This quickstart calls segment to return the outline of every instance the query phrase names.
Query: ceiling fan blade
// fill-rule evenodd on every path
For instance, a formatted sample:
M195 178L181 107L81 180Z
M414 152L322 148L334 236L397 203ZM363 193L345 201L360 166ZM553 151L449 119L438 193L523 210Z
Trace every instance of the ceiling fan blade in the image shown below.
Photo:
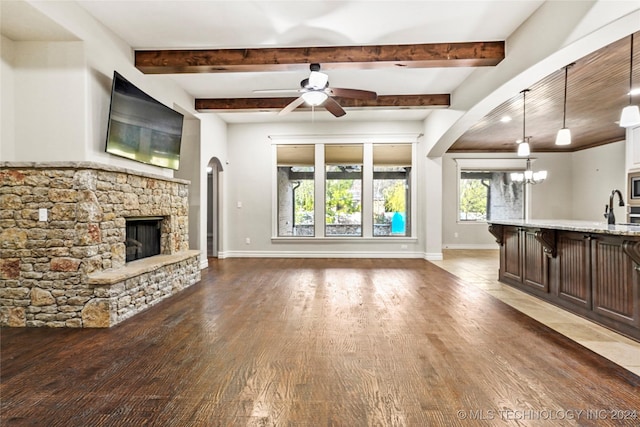
M330 97L325 100L326 101L322 104L328 111L336 117L340 117L345 115L346 114L345 110L332 98Z
M331 96L336 96L340 97L360 99L367 100L377 100L377 93L372 91L362 90L357 89L335 88L328 88L327 91Z
M283 108L278 114L279 115L284 115L294 110L298 107L304 103L304 99L302 97L298 97L293 101Z

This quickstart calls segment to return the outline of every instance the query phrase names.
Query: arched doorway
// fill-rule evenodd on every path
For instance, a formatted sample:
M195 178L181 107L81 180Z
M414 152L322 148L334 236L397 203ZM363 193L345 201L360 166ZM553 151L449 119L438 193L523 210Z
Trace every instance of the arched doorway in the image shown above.
M220 199L220 179L219 174L223 170L221 162L216 158L212 158L207 165L207 257L218 257L220 242L220 217L219 213Z

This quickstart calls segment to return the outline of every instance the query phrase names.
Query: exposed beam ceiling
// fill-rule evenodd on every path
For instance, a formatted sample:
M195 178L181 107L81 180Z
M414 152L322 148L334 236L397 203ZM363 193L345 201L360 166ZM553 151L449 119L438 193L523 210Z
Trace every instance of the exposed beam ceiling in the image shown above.
M343 98L335 97L336 101L344 108L350 108L354 109L379 107L387 109L422 108L447 108L450 104L450 94L428 95L394 95L380 96L375 100L361 100L349 98ZM246 110L279 110L283 108L295 99L295 97L271 97L267 98L218 98L196 99L195 106L196 110L201 111L223 111L233 110L237 111Z
M434 67L461 67L494 66L504 59L505 50L503 41L487 42L421 44L364 46L224 49L190 50L144 50L135 52L135 66L144 73L153 74L247 72L258 72L307 69L310 63L320 63L324 69L365 69L391 67L425 68ZM450 106L450 94L419 94L415 95L391 95L379 96L375 102L344 98L335 98L343 108L360 109L382 107L392 109L415 108L445 108ZM195 108L199 111L223 111L278 110L283 108L295 98L289 97L271 97L267 98L197 98Z
M135 66L145 74L203 73L234 72L256 72L306 69L310 63L320 63L324 69L348 68L353 69L400 67L428 68L435 67L463 67L494 66L505 58L505 41L486 41L481 42L354 46L269 48L178 50L136 50L135 55Z

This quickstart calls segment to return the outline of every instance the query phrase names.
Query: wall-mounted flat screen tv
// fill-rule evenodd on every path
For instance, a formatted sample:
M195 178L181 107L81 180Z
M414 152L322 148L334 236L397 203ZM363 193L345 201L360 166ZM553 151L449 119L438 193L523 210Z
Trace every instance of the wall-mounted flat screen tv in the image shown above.
M108 153L148 164L176 170L179 168L180 152L183 123L183 115L159 102L135 86L118 73L114 72L107 134L106 149Z

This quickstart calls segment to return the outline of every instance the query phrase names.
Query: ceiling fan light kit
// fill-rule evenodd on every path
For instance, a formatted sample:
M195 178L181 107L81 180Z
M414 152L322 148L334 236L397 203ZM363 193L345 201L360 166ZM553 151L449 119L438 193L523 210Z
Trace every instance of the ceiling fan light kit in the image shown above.
M334 96L367 100L374 100L378 98L376 92L357 89L333 88L329 86L328 75L324 73L320 72L320 64L312 63L310 66L310 74L308 78L304 79L300 82L300 88L296 91L302 94L286 106L280 111L279 115L287 114L305 103L313 107L322 106L333 115L337 117L345 116L346 112L334 98Z
M301 96L306 103L311 106L318 106L322 104L327 100L328 96L325 92L313 90L313 91L304 92Z
M308 80L308 85L313 89L319 90L323 90L327 87L328 83L328 75L324 73L317 71L311 71L310 76Z
M633 60L634 40L634 36L633 32L630 36L630 56L629 87L629 105L623 108L619 123L620 126L625 128L634 127L640 125L640 108L636 105L632 105L633 87Z

